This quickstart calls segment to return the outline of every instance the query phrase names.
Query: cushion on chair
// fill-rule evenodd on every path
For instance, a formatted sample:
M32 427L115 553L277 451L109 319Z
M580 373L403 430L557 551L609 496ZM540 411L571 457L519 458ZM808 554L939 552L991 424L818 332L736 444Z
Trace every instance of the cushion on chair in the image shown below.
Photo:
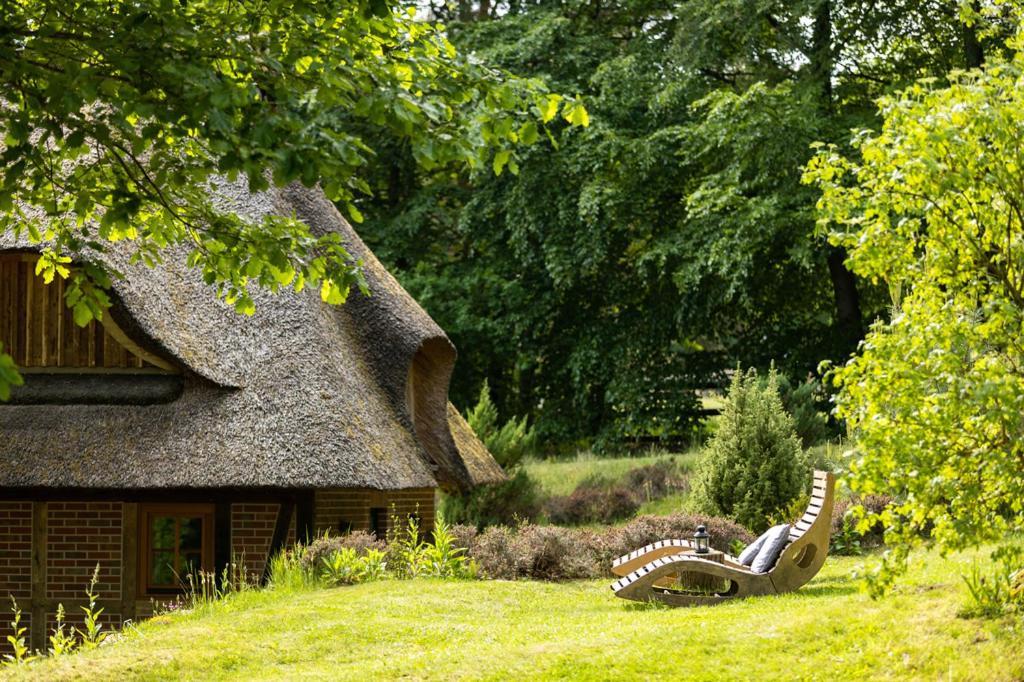
M765 540L750 567L753 573L764 573L773 567L782 551L789 541L790 524L782 524L769 529L765 534Z
M744 549L738 556L738 562L746 566L750 566L753 562L768 536L773 530L769 529Z

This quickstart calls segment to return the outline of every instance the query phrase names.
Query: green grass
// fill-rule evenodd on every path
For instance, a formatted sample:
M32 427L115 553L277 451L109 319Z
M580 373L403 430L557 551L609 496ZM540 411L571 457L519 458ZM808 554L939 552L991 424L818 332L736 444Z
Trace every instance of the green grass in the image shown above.
M850 574L861 558L831 558L818 578L796 593L691 609L650 608L614 598L604 581L566 583L390 581L326 590L258 592L240 595L201 614L180 614L142 623L136 632L102 649L6 672L16 679L150 680L375 679L652 679L656 678L857 680L904 679L1008 680L1024 678L1024 627L1020 620L970 621L955 616L964 594L959 576L973 557L917 556L912 572L892 596L875 602L860 593Z
M528 475L542 487L547 495L569 495L581 481L593 476L598 476L612 480L620 479L633 469L652 464L665 459L674 458L678 461L682 470L691 471L699 455L697 449L683 453L655 453L642 456L600 457L588 452L579 454L574 459L544 460L532 460L526 462L525 467Z

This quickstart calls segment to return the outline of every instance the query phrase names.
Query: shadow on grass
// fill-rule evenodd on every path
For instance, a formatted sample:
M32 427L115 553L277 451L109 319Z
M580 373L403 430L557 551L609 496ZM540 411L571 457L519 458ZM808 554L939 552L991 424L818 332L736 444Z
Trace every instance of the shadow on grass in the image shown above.
M816 578L812 582L796 591L797 594L807 598L824 597L832 597L855 594L860 590L855 579L848 576L835 576Z

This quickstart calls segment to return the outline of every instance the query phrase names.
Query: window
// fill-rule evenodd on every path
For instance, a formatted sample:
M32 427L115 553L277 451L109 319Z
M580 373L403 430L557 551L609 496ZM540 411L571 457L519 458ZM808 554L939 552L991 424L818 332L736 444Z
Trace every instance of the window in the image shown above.
M188 505L145 505L140 508L140 531L139 584L143 594L166 594L180 591L182 582L187 574L196 570L213 571L213 505L192 504Z

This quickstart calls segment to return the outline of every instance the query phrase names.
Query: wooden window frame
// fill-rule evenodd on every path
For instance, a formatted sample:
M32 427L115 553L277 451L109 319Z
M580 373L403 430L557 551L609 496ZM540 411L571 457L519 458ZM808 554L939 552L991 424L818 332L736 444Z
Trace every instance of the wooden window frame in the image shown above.
M139 597L180 594L181 589L150 585L152 553L150 549L151 525L151 518L162 516L189 517L198 517L202 519L201 571L214 572L214 555L215 505L211 503L145 503L139 505L138 580Z

